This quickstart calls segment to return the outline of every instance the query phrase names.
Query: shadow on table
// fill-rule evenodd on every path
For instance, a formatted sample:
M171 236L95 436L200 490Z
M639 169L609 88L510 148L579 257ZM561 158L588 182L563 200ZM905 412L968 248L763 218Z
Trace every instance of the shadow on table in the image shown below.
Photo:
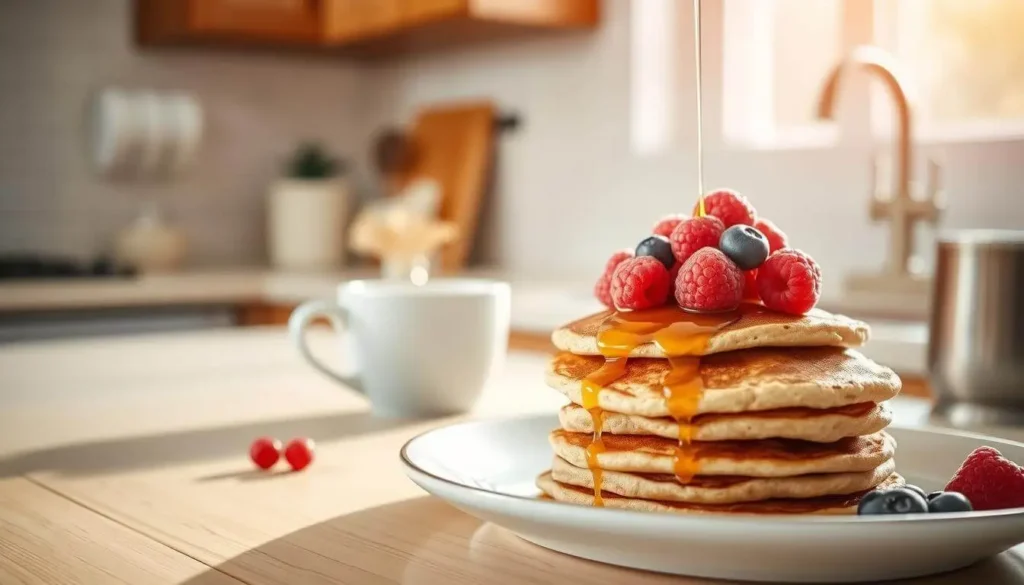
M374 418L368 411L281 420L268 420L237 425L82 443L31 451L0 459L0 477L4 477L42 471L52 471L67 474L79 474L149 467L235 455L244 456L253 438L265 435L286 439L298 436L308 436L323 442L341 438L370 434L417 423L423 421ZM230 474L242 480L253 474L246 473ZM210 476L207 480L227 478Z
M611 585L718 584L727 582L670 576L626 569L567 556L527 543L503 529L461 513L436 498L420 497L343 516L302 529L243 553L190 580L182 585L223 585L226 575L250 585L402 584L429 585L509 583ZM1017 555L1004 554L964 570L928 578L891 582L902 584L956 585L967 583L994 585L1024 584L1024 559Z
M250 550L181 585L223 585L225 574L249 585L403 584L418 585L447 585L481 583L618 585L623 584L680 584L677 578L624 569L562 555L528 543L498 527L483 523L435 498L420 497L341 516L300 530Z

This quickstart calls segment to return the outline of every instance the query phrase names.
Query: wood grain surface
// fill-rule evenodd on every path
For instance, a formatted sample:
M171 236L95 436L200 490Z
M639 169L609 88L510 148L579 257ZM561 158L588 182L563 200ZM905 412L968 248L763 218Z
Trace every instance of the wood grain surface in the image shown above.
M0 422L0 583L60 585L72 583L304 585L402 583L420 584L633 583L711 583L616 568L544 550L429 497L404 477L395 454L403 443L417 433L467 417L422 421L383 420L370 416L365 399L311 372L289 346L282 328L257 328L43 343L1 347ZM563 399L541 383L544 353L511 352L503 372L488 387L470 418L555 412ZM318 442L315 462L302 473L256 473L245 456L249 442L259 435L312 437ZM967 570L912 583L1024 583L1024 562L1020 548ZM905 424L928 423L926 403L908 398L896 409ZM310 332L313 351L330 359L337 353L336 341L327 329Z
M0 583L6 585L43 583L47 584L162 583L202 582L207 585L240 585L238 581L176 551L152 538L135 532L23 478L0 479Z

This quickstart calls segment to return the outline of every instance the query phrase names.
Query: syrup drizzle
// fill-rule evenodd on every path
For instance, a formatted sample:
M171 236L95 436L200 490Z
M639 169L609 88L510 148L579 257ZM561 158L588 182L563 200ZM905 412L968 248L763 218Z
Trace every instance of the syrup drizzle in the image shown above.
M694 16L695 67L696 87L696 103L697 175L697 182L699 201L697 217L702 217L706 216L704 198L703 173L702 113L702 91L701 20L701 0L693 0Z
M678 445L674 458L674 472L679 482L687 483L699 472L699 462L691 446L693 437L692 419L697 413L704 389L700 373L700 356L706 352L708 341L715 332L739 319L740 311L715 315L687 313L676 307L663 307L646 311L613 313L601 326L598 336L598 349L606 359L601 368L586 378L582 385L582 405L590 413L594 430L592 439L586 450L586 460L593 477L595 506L603 506L602 488L603 476L598 460L605 447L602 438L604 415L598 399L601 390L624 374L628 357L635 348L645 343L654 342L670 359L670 370L663 381L663 390L666 408L679 425ZM702 105L702 63L701 0L693 0L696 92L697 188L699 198L697 217L706 216L703 179Z
M604 364L596 371L584 379L582 386L582 406L588 411L591 416L593 428L593 437L586 450L586 459L593 478L595 506L604 506L602 494L603 474L598 461L599 455L605 451L605 447L602 437L604 418L604 412L599 403L599 394L601 389L622 376L625 371L626 357L611 357L606 359Z
M593 477L595 506L603 506L602 487L603 475L598 456L606 450L602 437L604 412L599 403L600 391L625 374L628 357L639 345L653 342L669 357L670 369L663 381L663 391L666 408L679 425L678 445L674 458L674 470L677 480L683 483L689 482L699 472L699 463L692 447L693 431L691 420L696 415L703 392L703 382L700 375L700 355L705 354L710 338L715 332L736 321L744 313L751 311L747 308L729 313L709 314L688 313L672 305L644 311L612 313L602 324L597 335L598 349L606 359L602 367L584 379L582 386L582 405L591 415L594 431L593 436L586 450L588 467Z

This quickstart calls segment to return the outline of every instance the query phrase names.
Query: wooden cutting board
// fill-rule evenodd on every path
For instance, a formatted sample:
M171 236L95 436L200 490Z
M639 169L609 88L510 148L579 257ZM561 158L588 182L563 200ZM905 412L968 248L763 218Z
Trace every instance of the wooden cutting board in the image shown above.
M420 110L407 136L411 153L410 161L399 173L399 184L403 186L416 179L430 178L438 182L441 190L440 218L454 223L459 231L459 237L441 250L439 272L452 273L464 268L473 244L482 200L487 189L494 156L496 107L489 100L431 105Z

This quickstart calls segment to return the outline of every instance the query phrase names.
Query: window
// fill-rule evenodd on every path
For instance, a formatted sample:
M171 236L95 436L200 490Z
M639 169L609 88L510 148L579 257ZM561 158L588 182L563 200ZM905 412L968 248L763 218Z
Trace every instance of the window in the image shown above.
M723 14L723 133L725 141L752 146L804 145L832 138L835 134L831 124L822 124L815 117L818 95L822 82L841 57L842 17L841 0L725 0Z
M674 102L678 99L676 83L678 38L682 36L677 34L681 26L681 19L676 10L677 5L685 4L679 0L647 0L631 4L631 36L633 40L631 54L631 128L633 150L639 154L657 153L668 148L673 139L675 124L675 111Z
M731 144L771 147L820 145L835 138L835 128L815 120L817 100L824 79L845 53L858 44L876 43L896 56L906 88L915 98L916 139L971 140L1013 137L1024 138L1024 33L1024 3L1020 0L757 0L704 0L704 6L722 3L723 139ZM868 109L874 135L886 138L893 129L891 100L882 87L872 84Z
M946 139L998 137L1007 135L1024 136L1024 33L1024 3L1019 0L876 0L875 26L878 43L895 54L902 63L909 83L918 90L917 110L921 137ZM882 123L889 111L886 103L877 96L871 104L880 112L875 118L878 133L884 133L890 129Z

